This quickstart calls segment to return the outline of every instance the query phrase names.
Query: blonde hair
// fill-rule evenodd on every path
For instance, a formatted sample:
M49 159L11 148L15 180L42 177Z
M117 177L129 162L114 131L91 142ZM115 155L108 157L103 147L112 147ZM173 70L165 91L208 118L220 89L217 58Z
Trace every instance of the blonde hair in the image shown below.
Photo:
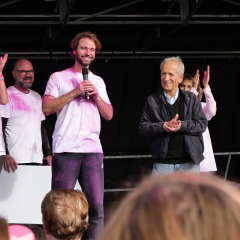
M88 224L88 203L84 193L78 190L68 189L55 189L47 193L41 204L42 219L45 227L47 231L53 236L58 239L75 239L81 237L84 232L87 228Z
M2 217L0 217L0 240L9 240L9 234L8 227L8 223L6 219Z
M215 177L202 177L199 175L185 174L178 174L160 175L152 177L146 180L133 192L128 195L107 224L100 240L147 240L151 239L164 240L238 240L240 236L240 193L235 187Z

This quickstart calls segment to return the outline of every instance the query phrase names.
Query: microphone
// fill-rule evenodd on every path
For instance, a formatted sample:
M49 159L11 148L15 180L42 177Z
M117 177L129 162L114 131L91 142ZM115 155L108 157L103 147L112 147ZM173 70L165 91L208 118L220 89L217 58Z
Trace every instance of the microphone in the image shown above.
M83 78L84 80L88 80L88 69L86 68L82 68L82 72ZM89 100L89 97L88 92L85 92L86 101L87 100Z

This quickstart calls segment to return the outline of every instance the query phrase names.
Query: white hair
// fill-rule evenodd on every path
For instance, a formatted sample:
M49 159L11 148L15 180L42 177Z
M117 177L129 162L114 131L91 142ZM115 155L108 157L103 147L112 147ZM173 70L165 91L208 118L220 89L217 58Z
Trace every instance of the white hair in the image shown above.
M166 58L161 62L160 67L160 71L162 67L162 65L166 62L171 61L175 61L179 63L178 67L177 72L179 76L179 77L184 74L185 68L184 63L183 63L181 58L178 56L176 57L170 57Z

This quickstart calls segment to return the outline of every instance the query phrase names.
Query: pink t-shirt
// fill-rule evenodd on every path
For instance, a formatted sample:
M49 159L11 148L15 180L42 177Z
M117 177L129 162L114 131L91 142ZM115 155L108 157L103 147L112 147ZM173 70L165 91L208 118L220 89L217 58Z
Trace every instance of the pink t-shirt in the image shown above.
M60 110L57 113L57 119L53 136L53 153L72 152L77 152L82 153L93 152L102 153L102 149L99 137L100 131L100 116L98 108L94 100L90 97L87 101L83 92L81 95L75 98L67 104ZM56 72L51 75L46 87L44 95L49 95L57 98L73 90L83 79L82 73L78 73L70 68L60 72ZM107 104L111 104L108 97L103 79L95 75L89 71L88 78L94 85L97 89L102 100Z
M23 93L18 90L13 86L7 87L8 98L8 103L5 105L0 105L1 116L8 119L7 125L5 130L6 136L7 145L10 155L14 158L17 163L42 163L43 157L42 147L41 126L41 121L45 119L45 117L42 111L42 100L40 95L36 92L32 90L27 94Z

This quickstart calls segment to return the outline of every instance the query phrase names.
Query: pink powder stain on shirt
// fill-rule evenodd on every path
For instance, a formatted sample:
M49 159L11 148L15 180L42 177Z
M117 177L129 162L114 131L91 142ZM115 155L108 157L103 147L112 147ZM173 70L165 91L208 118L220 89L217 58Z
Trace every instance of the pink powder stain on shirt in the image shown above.
M41 151L38 147L37 143L35 142L31 148L29 149L32 151L36 153L41 152Z
M17 109L21 111L31 112L31 110L30 106L26 105L26 101L25 103L24 99L21 98L16 95L12 94L9 96L13 101L14 105L14 109Z
M71 86L74 88L72 89L76 88L81 81L77 80L79 79L73 78L69 78L71 79L66 79L65 82L66 82Z

